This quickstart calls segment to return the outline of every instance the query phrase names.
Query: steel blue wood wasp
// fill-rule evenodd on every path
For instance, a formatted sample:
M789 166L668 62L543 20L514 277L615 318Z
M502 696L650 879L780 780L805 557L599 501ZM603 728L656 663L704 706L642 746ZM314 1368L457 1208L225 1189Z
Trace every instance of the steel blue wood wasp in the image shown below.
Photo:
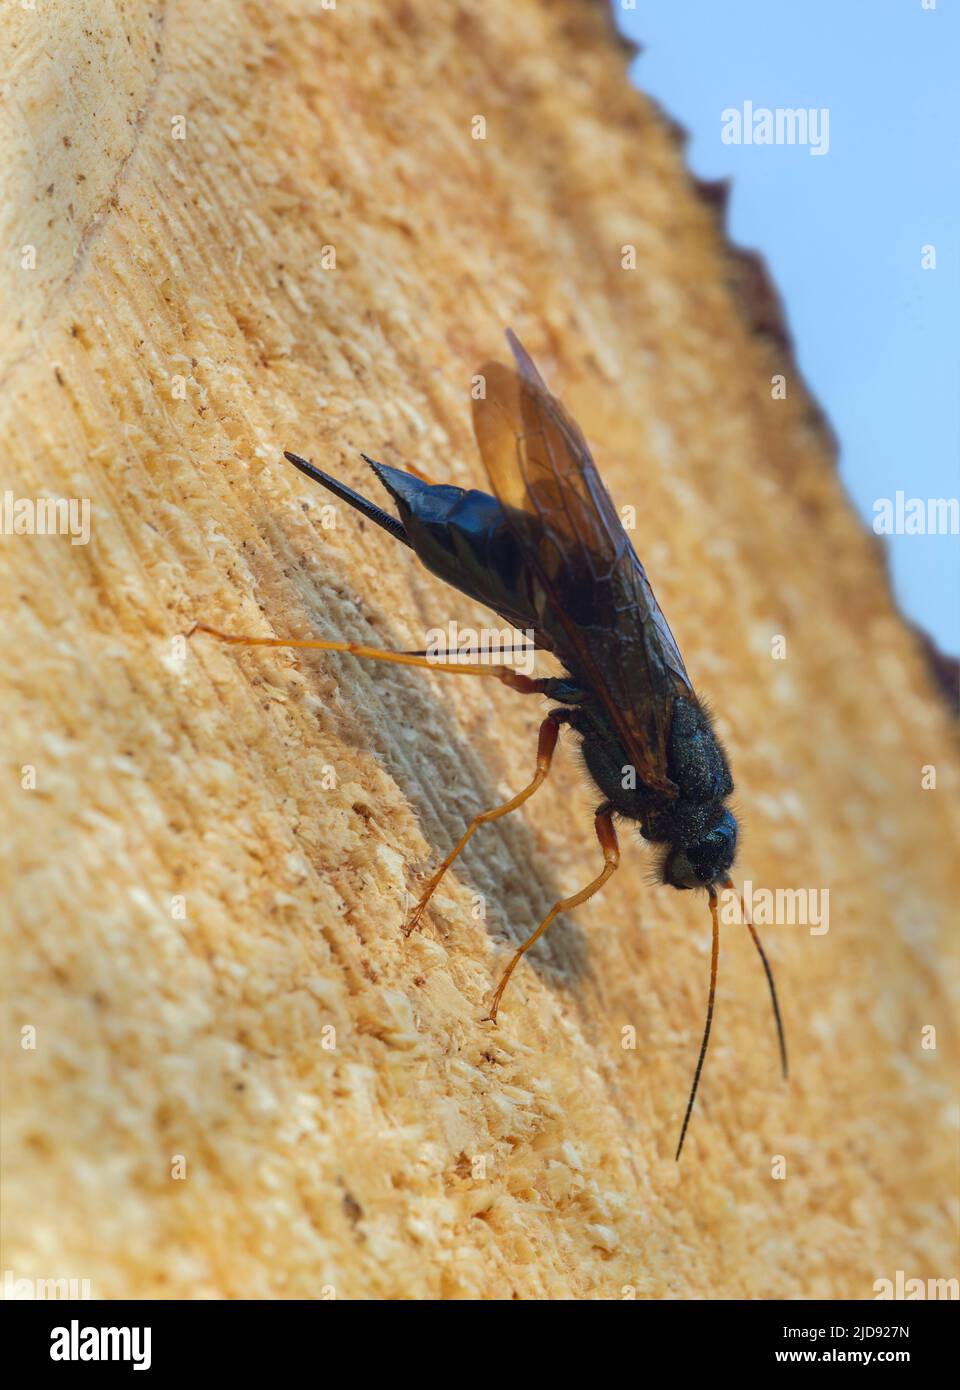
M521 958L560 913L583 903L601 889L620 864L615 818L636 822L641 835L658 848L661 882L677 889L705 889L714 931L706 1021L676 1153L679 1160L700 1080L713 1020L719 953L718 889L734 890L730 874L737 848L737 823L727 804L734 787L726 755L693 688L678 648L579 429L550 391L515 335L507 332L516 368L488 361L477 374L484 386L473 402L474 430L493 493L430 482L418 473L391 468L363 455L397 507L398 519L296 454L284 454L297 468L406 546L439 578L497 613L517 629L534 631L537 649L553 653L566 674L537 680L502 665L437 661L423 652L390 652L347 641L305 640L229 635L199 623L194 629L234 644L318 649L498 680L517 692L544 696L554 704L540 725L535 773L529 783L507 802L475 817L425 887L404 930L416 929L438 884L479 826L516 810L545 783L563 724L579 734L584 762L601 796L594 823L604 863L596 877L576 894L559 901L516 951L495 989L488 1018L495 1021L505 987ZM784 1077L788 1074L784 1031L772 973L754 926L743 913L769 984Z

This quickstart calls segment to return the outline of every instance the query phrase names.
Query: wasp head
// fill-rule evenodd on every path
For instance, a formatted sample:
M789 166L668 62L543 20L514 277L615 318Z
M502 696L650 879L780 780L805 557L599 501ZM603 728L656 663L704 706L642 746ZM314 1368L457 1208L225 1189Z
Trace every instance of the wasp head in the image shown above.
M678 889L709 888L726 878L735 858L737 841L737 822L726 808L714 826L697 840L672 844L663 862L662 873L664 882Z

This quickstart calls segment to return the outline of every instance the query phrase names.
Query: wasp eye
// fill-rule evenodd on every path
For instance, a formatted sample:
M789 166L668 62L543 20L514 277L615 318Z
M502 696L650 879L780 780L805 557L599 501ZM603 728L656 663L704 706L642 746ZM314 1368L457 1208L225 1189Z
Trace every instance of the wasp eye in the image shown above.
M701 886L692 862L689 858L685 848L678 848L670 851L665 859L663 867L663 879L665 883L678 889L687 889Z

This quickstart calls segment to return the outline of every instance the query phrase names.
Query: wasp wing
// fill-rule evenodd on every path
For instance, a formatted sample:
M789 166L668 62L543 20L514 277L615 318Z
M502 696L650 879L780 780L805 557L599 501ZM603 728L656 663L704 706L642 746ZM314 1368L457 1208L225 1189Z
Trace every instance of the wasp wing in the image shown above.
M519 371L491 362L482 367L486 396L474 400L474 430L490 481L543 592L545 603L540 618L547 644L564 653L601 700L642 784L661 794L675 796L677 789L667 772L667 748L673 700L680 694L695 699L680 652L578 427L548 390L528 354L509 329L507 335Z

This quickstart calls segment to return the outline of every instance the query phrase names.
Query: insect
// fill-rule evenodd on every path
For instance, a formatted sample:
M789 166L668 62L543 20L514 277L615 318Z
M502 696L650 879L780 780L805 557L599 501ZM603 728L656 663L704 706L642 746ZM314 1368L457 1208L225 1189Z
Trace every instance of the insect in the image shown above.
M726 755L689 679L682 657L579 429L550 391L516 336L507 330L516 369L489 361L478 372L485 389L474 401L474 430L494 495L430 481L363 456L396 504L399 519L289 451L284 456L300 470L408 547L435 575L521 629L534 631L537 647L559 658L564 676L535 679L502 665L436 661L423 652L388 652L351 642L232 636L200 624L194 627L224 641L247 645L316 648L451 672L496 678L517 692L545 696L555 704L540 724L535 772L529 784L504 803L475 817L427 883L405 927L407 934L417 928L436 887L479 826L518 809L547 779L561 725L578 733L585 765L602 798L594 822L604 864L595 878L577 893L556 903L511 959L495 990L489 1016L495 1022L504 990L519 961L560 913L582 904L602 888L620 864L615 818L636 823L642 837L658 847L661 880L679 890L706 890L712 923L712 952L706 1021L676 1153L679 1160L699 1085L713 1020L719 956L718 890L735 888L729 875L737 848L737 823L727 804L734 787ZM743 913L769 984L784 1078L788 1075L784 1031L770 964L744 907Z

